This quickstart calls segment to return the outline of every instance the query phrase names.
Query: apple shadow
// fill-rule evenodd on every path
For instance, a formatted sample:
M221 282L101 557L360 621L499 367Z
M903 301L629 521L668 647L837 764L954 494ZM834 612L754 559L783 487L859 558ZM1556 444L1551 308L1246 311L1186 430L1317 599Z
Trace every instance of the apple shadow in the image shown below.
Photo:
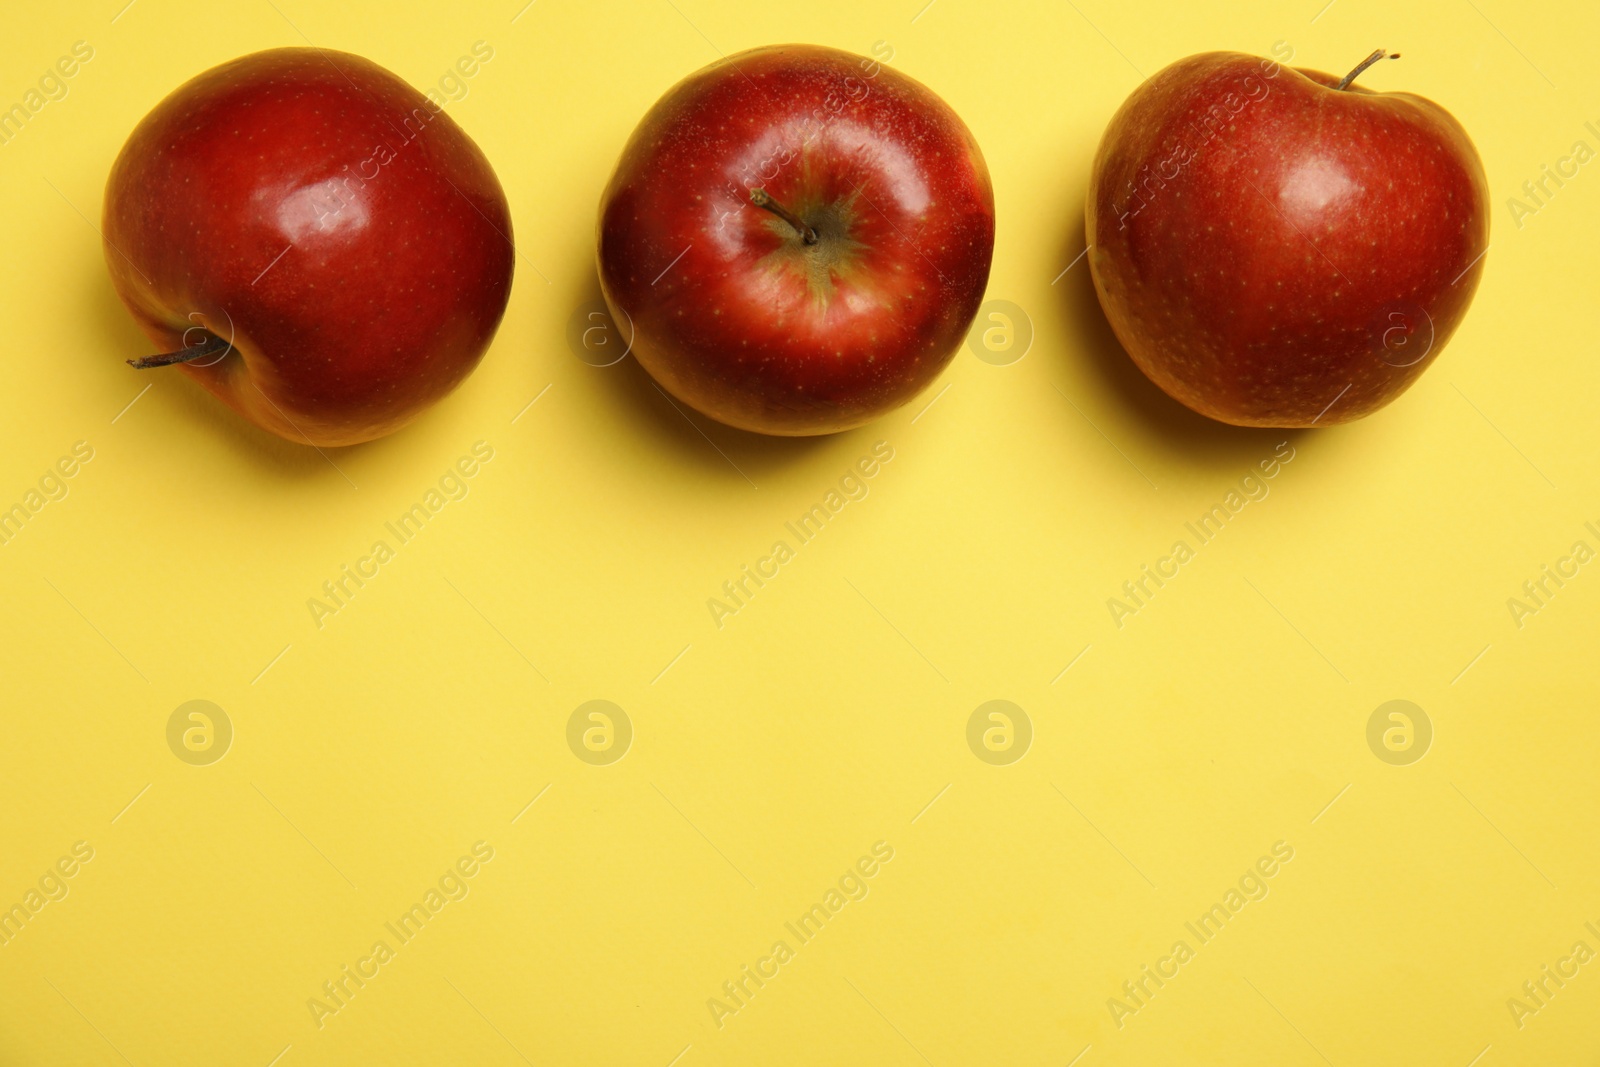
M612 365L588 367L595 390L607 395L621 422L641 429L687 464L705 472L742 481L741 475L760 484L761 478L794 466L804 458L823 450L829 441L845 439L860 429L831 434L795 437L766 435L732 427L707 417L671 395L651 377L632 355L628 355ZM574 306L603 302L597 273L590 272Z
M1272 453L1275 446L1286 439L1292 441L1306 432L1302 429L1234 426L1200 415L1167 394L1141 371L1119 341L1099 302L1086 256L1061 279L1062 300L1072 350L1087 354L1088 383L1134 413L1147 432L1145 441L1159 448L1170 463L1219 469L1252 463ZM1086 248L1085 224L1081 217L1064 244L1060 262L1070 262Z

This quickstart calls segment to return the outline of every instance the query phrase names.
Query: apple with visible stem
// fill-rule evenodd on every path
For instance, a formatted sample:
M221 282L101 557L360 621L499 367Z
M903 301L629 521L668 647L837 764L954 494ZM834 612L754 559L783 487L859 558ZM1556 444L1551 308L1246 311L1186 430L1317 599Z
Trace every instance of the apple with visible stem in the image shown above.
M137 125L111 169L104 206L105 255L116 291L148 336L168 352L128 362L142 371L175 364L252 423L292 441L320 446L352 444L383 436L406 424L465 379L486 351L505 310L514 273L510 215L501 185L481 151L441 108L393 74L362 57L314 48L283 48L245 56L202 73L173 92Z
M1140 85L1122 106L1105 132L1093 165L1086 212L1089 265L1101 304L1121 344L1145 374L1174 398L1208 417L1244 426L1304 427L1356 420L1391 402L1429 366L1463 319L1479 281L1489 240L1488 193L1482 164L1465 130L1444 108L1416 94L1372 92L1353 80L1387 53L1379 49L1343 78L1236 53L1208 53L1180 60Z
M631 136L602 199L598 229L598 271L603 294L615 320L632 322L634 356L668 393L711 418L745 430L788 436L824 434L859 426L910 400L938 376L959 347L980 305L990 270L994 232L993 195L977 142L953 110L925 86L877 61L818 46L786 45L744 51L687 77L657 101Z

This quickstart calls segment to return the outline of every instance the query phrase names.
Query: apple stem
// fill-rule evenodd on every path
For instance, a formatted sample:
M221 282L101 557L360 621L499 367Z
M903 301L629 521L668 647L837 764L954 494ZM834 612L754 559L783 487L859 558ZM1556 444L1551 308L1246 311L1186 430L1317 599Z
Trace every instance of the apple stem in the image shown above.
M819 239L817 232L797 216L775 200L762 189L751 189L750 199L753 204L774 214L794 228L807 246L818 244Z
M1336 90L1346 90L1356 77L1375 63L1385 58L1396 59L1401 58L1399 53L1391 54L1381 48L1376 50L1346 75L1336 86Z
M231 347L229 342L207 332L204 341L175 352L153 355L125 361L136 369L145 369L189 362L222 352Z

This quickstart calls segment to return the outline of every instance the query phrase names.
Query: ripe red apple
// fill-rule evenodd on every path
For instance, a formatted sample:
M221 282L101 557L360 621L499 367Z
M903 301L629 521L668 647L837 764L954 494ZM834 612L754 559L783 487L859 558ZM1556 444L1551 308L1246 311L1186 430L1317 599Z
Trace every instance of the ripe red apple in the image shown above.
M1182 59L1144 82L1122 105L1104 135L1093 166L1086 216L1090 268L1099 299L1118 338L1140 369L1167 393L1202 414L1237 425L1300 427L1361 419L1396 398L1430 365L1463 318L1479 281L1488 240L1488 195L1482 163L1462 126L1438 104L1410 93L1376 93L1349 82L1384 53L1380 50L1344 79L1235 53L1209 53Z
M138 124L112 167L104 207L105 254L116 290L151 340L170 353L129 362L140 368L175 364L250 421L293 442L347 445L392 433L457 386L479 362L505 310L514 270L510 217L503 191L480 149L438 106L391 73L359 56L310 48L284 48L249 55L203 72L171 94Z
M940 373L962 341L980 305L991 263L994 227L992 187L978 145L958 116L925 86L875 61L824 47L792 45L752 49L705 68L671 88L648 112L627 144L601 201L597 265L603 294L616 321L632 321L635 358L667 391L704 414L738 428L779 435L816 435L857 427L910 400Z

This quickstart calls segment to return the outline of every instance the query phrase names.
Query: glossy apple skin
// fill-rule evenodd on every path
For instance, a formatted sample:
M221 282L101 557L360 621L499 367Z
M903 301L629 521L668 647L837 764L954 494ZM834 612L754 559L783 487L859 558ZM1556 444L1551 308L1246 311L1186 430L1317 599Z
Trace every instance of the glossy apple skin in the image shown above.
M1119 340L1142 371L1171 396L1204 415L1240 426L1304 427L1356 420L1394 400L1431 364L1461 321L1479 282L1489 241L1488 194L1482 164L1467 134L1447 111L1413 94L1334 89L1339 78L1237 53L1208 53L1175 62L1139 87L1111 120L1094 161L1086 214L1090 266L1099 299ZM1401 68L1384 64L1363 76L1390 77Z
M204 72L169 95L134 130L110 172L104 208L105 255L117 292L159 351L175 351L202 338L197 325L235 346L226 356L180 367L254 424L299 444L347 445L383 436L406 424L464 380L481 359L504 313L514 272L510 217L503 190L483 154L454 121L395 75L356 55L306 48L285 48L248 55ZM178 373L159 367L138 372L147 375Z
M775 435L818 435L857 427L910 400L940 374L963 340L981 302L991 264L994 229L993 195L981 151L958 115L922 84L871 60L823 47L788 45L749 50L689 76L663 96L635 129L601 201L597 262L602 290L617 323L632 322L634 357L667 391L702 413L735 427ZM807 248L790 225L749 202L749 190L760 188L816 225L822 240Z

